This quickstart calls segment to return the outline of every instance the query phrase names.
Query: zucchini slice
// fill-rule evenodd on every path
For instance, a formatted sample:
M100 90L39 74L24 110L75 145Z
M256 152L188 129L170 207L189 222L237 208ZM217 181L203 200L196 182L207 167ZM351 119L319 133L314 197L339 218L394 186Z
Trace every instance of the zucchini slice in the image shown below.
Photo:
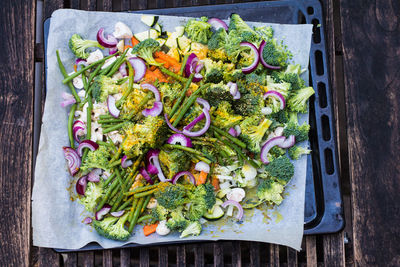
M161 35L162 31L162 26L160 24L156 23L154 26L154 29L160 33Z
M155 29L148 29L150 30L139 33L134 34L135 38L139 40L140 41L142 41L149 38L155 39L158 38L159 34Z
M183 36L185 28L184 26L178 26L176 27L175 28L176 33L177 31L178 37L179 37Z
M208 220L217 220L223 217L224 216L224 212L220 205L214 205L214 206L211 210L211 212L207 212L202 216Z
M147 15L142 15L141 17L141 21L145 24L150 27L152 27L157 23L159 16Z

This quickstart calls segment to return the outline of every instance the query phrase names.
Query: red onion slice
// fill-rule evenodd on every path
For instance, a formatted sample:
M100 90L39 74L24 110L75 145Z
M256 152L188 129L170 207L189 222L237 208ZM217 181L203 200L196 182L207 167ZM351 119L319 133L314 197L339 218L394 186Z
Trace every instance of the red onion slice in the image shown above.
M242 72L246 74L250 73L255 70L260 60L260 56L259 51L256 46L255 46L251 43L247 42L243 42L239 44L242 47L247 47L251 49L254 55L254 59L252 63L249 66L245 67L242 68Z
M119 71L123 77L129 76L128 75L126 68L126 64L124 61L119 68Z
M236 100L241 98L241 94L238 90L237 92L233 97L234 100Z
M195 168L195 170L200 171L204 171L202 172L208 173L210 172L210 168L209 164L206 163L202 161L198 161L200 162L196 163Z
M77 120L73 123L73 127L78 126L85 128L85 123L79 120Z
M161 96L159 91L155 86L151 84L145 83L146 84L141 84L141 87L144 89L149 90L154 93L155 97L156 102L161 100Z
M129 161L126 155L124 155L121 160L121 167L123 168L127 168L133 164L133 163L130 159Z
M144 76L147 69L145 61L143 59L136 57L132 57L128 59L129 61L129 62L134 70L134 82L139 82Z
M266 44L266 41L264 40L263 39L260 45L258 51L259 49L259 57L261 62L263 66L267 68L276 70L281 69L281 66L273 66L269 64L264 60L263 55L263 51Z
M78 154L81 158L83 154L83 149L86 148L91 149L89 150L94 151L98 149L99 145L97 143L90 140L83 140L79 145L77 149Z
M116 99L111 95L109 95L107 99L107 105L109 112L113 117L118 118L120 114L120 110L116 107Z
M158 157L159 153L159 150L155 150L153 149L149 151L146 156L147 160L146 159L147 165L147 171L151 174L158 174L158 170L154 165L152 162L154 157Z
M294 145L295 143L295 137L296 136L292 135L287 138L284 136L280 136L269 139L263 146L261 150L260 156L261 160L264 164L269 164L269 161L267 156L269 151L272 147L277 146L281 148L288 148Z
M269 97L273 97L279 100L280 102L280 108L282 111L285 107L285 99L282 94L276 91L271 90L271 91L266 92L263 96L264 100L265 99Z
M77 58L75 62L75 63L78 67L80 65L87 66L87 63L85 59Z
M183 132L179 130L173 126L170 122L167 114L165 113L164 112L164 117L167 124L170 129L178 133L182 133Z
M203 68L204 67L204 63L200 62L198 62L194 68L195 73L199 73Z
M236 130L238 137L241 133L241 129L239 125L237 125L233 128Z
M237 137L238 135L237 131L233 128L231 127L228 131L228 133L234 137Z
M118 48L115 46L116 47L109 48L109 55L113 55L117 53L118 52Z
M148 160L148 162L154 166L157 170L157 173L156 173L158 177L161 182L166 182L171 181L165 177L162 171L159 160L158 155L159 155L159 151L157 150L153 150L147 154Z
M84 196L85 194L85 192L87 184L87 176L83 176L77 180L76 185L76 192L80 195Z
M236 83L229 82L227 85L228 86L230 90L230 94L233 96L235 96L236 95L238 91L238 87Z
M111 212L110 215L112 215L114 217L121 217L125 212L125 210L120 210L122 211Z
M187 147L193 147L191 140L191 139L180 133L176 133L172 135L171 135L167 141L168 144L178 144Z
M228 31L228 27L226 23L220 19L218 18L211 18L207 21L211 26L211 27L215 29L216 31L220 29L220 28L224 28L227 32Z
M195 118L193 121L183 128L185 130L190 130L198 123L205 118L205 116L203 112L202 114Z
M91 221L93 221L91 217L86 217L83 221L84 224L89 224L93 222Z
M108 204L104 204L104 205L100 210L95 213L95 217L97 221L102 220L105 215L108 214L112 207Z
M102 170L98 168L94 169L88 174L88 179L87 179L88 181L96 183L100 181L100 176L102 172Z
M65 108L63 107L65 107L73 104L77 102L76 101L75 98L73 98L71 99L65 100L60 103L61 107Z
M187 136L194 137L200 136L206 132L209 128L211 123L211 120L209 112L210 105L209 104L207 101L201 98L197 98L196 101L198 103L202 105L203 105L203 110L202 110L206 120L204 127L200 130L195 132L191 132L190 130L186 129L183 130L182 133Z
M151 178L147 171L143 168L142 167L139 171L139 172L145 179L149 184L154 184L154 182Z
M145 117L150 116L156 117L156 116L160 115L163 110L163 105L161 101L155 101L152 108L150 109L146 109L142 111L142 113Z
M80 143L80 139L79 136L83 136L85 132L85 129L79 126L75 127L73 127L73 136L75 141L79 143Z
M196 181L194 175L187 171L181 171L183 172L178 172L178 173L173 176L175 177L173 177L171 182L174 184L176 184L179 178L186 175L189 177L191 183L195 185L196 185Z
M185 76L189 78L190 74L194 73L193 82L198 82L203 79L203 76L199 73L200 71L204 66L204 64L203 63L199 63L199 60L195 53L191 53L188 58L185 67Z
M70 147L63 147L64 155L68 163L68 168L71 175L73 176L78 172L81 165L81 159L77 152L72 148Z
M228 200L224 202L221 206L221 207L226 208L228 206L234 206L238 208L238 212L236 216L236 217L239 221L243 217L243 213L244 213L242 206L239 203L239 202L232 200Z
M108 48L114 47L117 45L118 41L113 35L108 35L107 37L109 38L105 38L104 33L104 28L100 28L98 32L97 33L97 40L101 46Z

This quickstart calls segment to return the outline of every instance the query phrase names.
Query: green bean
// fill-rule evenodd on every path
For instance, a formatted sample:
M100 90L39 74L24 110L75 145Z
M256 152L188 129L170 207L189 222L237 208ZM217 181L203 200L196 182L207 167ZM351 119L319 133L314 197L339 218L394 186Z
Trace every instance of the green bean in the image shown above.
M117 124L110 127L103 127L103 134L109 133L110 132L115 131L119 129L125 125L128 122L124 121L122 122L121 122Z
M139 223L146 220L154 218L151 216L153 215L145 215L141 216L139 219L138 217L137 223Z
M106 180L104 183L104 186L108 185L112 180L115 176L115 173L112 173Z
M142 107L146 105L149 100L153 97L153 93L152 92L148 92L144 98L141 101L135 109L128 115L127 120L131 120L141 109Z
M108 73L106 75L109 77L111 77L119 68L122 63L126 60L125 57L128 51L128 49L126 49L122 55L115 61L115 63Z
M115 119L112 115L108 114L102 114L104 115L100 115L99 118L102 119Z
M100 141L96 141L97 144L109 147L111 146L108 142Z
M76 108L77 108L77 104L73 104L71 107L69 114L68 123L68 134L71 148L74 148L75 144L74 146L73 126L74 119Z
M111 187L107 188L106 193L102 199L97 207L97 211L99 211L104 205L108 200L112 194L115 189L119 184L117 179L114 179L114 180L110 186Z
M185 66L187 62L187 60L189 56L190 55L186 54L183 59L180 71L179 70L179 75L181 75L182 77L185 67Z
M118 150L117 148L109 136L108 138L107 136L108 142L112 148L114 152L115 151L119 151Z
M147 191L135 194L134 197L135 198L141 198L145 196L151 195L157 191L158 191L158 188L154 188L154 189Z
M149 185L138 187L134 189L133 190L126 193L124 194L131 195L138 193L143 192L154 189L158 186L158 182L157 184Z
M133 229L137 222L139 216L141 212L141 208L142 208L144 202L144 198L140 198L136 207L136 209L132 218L129 225L128 231L131 233L133 230Z
M87 116L87 129L86 140L90 140L91 136L91 117L93 105L91 95L89 95L88 98ZM83 162L87 155L89 151L89 149L88 148L84 148L84 152L82 158L82 162Z
M62 74L64 78L68 77L68 75L64 66L60 58L59 52L60 51L56 50L56 54L59 67ZM77 103L79 103L81 100L76 91L72 83L73 82L68 82L68 84L67 84L70 89L72 94L74 97Z
M159 69L164 73L168 75L177 80L185 83L188 79L189 78L186 78L173 72L162 66L159 66Z
M74 78L78 76L85 71L88 70L94 66L95 66L116 55L110 55L87 66L83 68L77 72L73 73L73 74L66 77L62 82L64 84L70 81Z
M132 205L129 216L128 215L128 220L130 223L134 215L135 210L136 212L137 205L139 201L139 199L134 199Z
M182 109L179 112L176 118L173 122L172 124L175 128L176 127L183 117L187 111L193 104L196 100L199 93L210 85L211 84L207 84L199 88L194 92L192 94L182 105Z
M123 191L125 191L125 187L123 182L122 179L121 175L118 169L119 168L115 168L115 173L116 171L117 178L119 181L121 187Z
M236 144L242 148L246 148L246 144L241 141L238 139L230 135L229 133L222 130L212 125L211 124L210 128L219 134L225 137Z
M115 119L116 118L112 119L99 119L97 122L101 124L110 123L118 122L122 122L124 120L120 119Z
M124 83L129 79L129 77L126 77L119 79L117 82L118 85L122 85Z
M116 209L118 210L116 211L120 211L123 210L129 206L129 204L135 199L132 197L130 198L123 203L123 205L122 205Z
M210 164L212 161L205 157L205 155L203 153L192 148L187 147L179 145L167 144L166 143L163 147L167 149L179 149L187 152L192 153L201 157L203 161L204 161L208 164Z
M82 75L82 79L84 90L87 91L88 89L88 82L86 78L85 72L83 72Z
M127 90L126 90L122 96L116 103L117 108L119 108L132 91L133 90L134 74L133 76L134 71L130 63L128 61L129 73L129 82Z
M169 112L169 117L172 118L172 117L181 105L181 103L185 97L186 94L189 88L194 76L193 72L189 77L187 82L185 83L184 88L183 88L181 93L175 103L170 113Z
M148 195L145 200L141 210L141 213L143 213L147 206L150 201L150 200L152 197L152 195Z

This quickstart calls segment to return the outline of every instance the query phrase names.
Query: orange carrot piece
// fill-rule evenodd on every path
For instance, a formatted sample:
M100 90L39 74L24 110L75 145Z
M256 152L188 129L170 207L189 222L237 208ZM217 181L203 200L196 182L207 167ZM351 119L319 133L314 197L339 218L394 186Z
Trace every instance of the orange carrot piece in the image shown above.
M215 177L213 177L211 181L211 184L214 186L215 190L219 190L220 189L219 184L219 179Z
M125 45L124 47L124 51L130 48L132 48L132 46L130 45Z
M209 174L203 171L201 171L199 176L198 177L197 182L196 180L196 185L203 184L205 183L208 175Z
M73 65L74 71L77 72L77 65L75 65L77 64Z
M131 39L132 45L132 47L138 44L139 42L133 35Z
M161 60L169 63L170 67L168 67L164 65L164 67L169 68L170 68L171 71L177 72L180 70L181 66L181 64L174 58L168 55L161 51L158 51L154 53L155 60L156 59Z
M144 235L147 236L157 231L156 230L156 229L158 225L158 222L153 224L147 225L146 224L143 228Z

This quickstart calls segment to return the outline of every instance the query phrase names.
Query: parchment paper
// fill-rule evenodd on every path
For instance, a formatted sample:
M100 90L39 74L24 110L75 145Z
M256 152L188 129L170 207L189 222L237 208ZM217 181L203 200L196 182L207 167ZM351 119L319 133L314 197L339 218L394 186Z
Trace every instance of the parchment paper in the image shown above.
M63 154L62 147L69 144L67 133L67 118L69 110L60 106L62 92L68 92L69 88L61 83L63 78L58 68L55 49L59 49L62 60L68 71L72 71L74 57L68 47L68 40L72 34L77 33L87 38L95 40L98 29L103 26L106 32L112 33L116 22L121 21L128 25L134 33L145 31L149 28L140 21L140 14L96 12L90 12L74 10L57 10L52 14L47 53L47 93L36 166L32 202L33 245L37 246L70 249L78 249L91 242L95 241L105 248L117 247L127 243L150 244L161 242L196 240L245 240L267 242L289 246L297 250L300 249L303 232L306 167L306 156L295 162L295 175L285 191L285 198L282 204L274 210L264 210L254 209L245 213L244 221L240 223L230 220L224 222L206 223L200 236L180 239L178 234L172 234L162 237L155 234L145 237L139 226L135 226L134 235L126 242L121 242L109 240L100 236L89 226L82 223L83 218L88 215L84 210L83 206L76 201L71 201L68 189L71 185L71 178L66 168L66 164ZM308 64L312 30L312 25L285 25L258 23L248 23L255 26L264 25L271 25L278 40L282 40L294 54L293 61L300 64L303 68L307 68ZM160 21L166 30L173 31L175 26L184 25L188 18L182 17L160 16ZM309 116L303 116L300 120L307 120ZM308 78L308 73L304 73L304 78Z

